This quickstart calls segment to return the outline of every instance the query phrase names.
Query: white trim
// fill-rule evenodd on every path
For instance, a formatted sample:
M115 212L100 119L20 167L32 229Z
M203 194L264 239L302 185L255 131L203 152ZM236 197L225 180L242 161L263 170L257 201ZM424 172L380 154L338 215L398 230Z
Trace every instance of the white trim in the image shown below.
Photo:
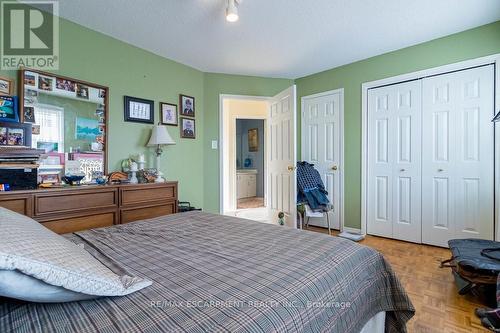
M340 127L340 145L339 168L340 169L339 176L340 183L339 185L340 205L339 220L340 230L343 231L352 228L345 227L344 210L345 203L344 190L344 175L345 177L344 168L344 98L344 88L337 89L319 93L302 97L301 100L301 160L305 159L303 147L305 146L304 137L302 131L304 127L304 105L306 100L330 95L339 94L340 96L340 113L339 117Z
M495 64L495 112L500 110L500 79L500 53L492 55L468 60L436 67L374 81L362 83L362 175L361 184L362 188L361 195L361 231L365 236L367 228L367 176L368 168L367 164L368 144L367 126L368 114L368 103L367 98L369 89L385 85L389 85L411 80L415 80L427 77L465 69L490 64ZM500 146L500 135L495 135L495 233L495 240L500 241L500 218L499 214L500 200L500 154L496 152ZM500 124L496 123L495 130L499 128Z
M224 114L223 101L226 99L230 99L256 101L269 101L270 97L261 96L241 95L219 94L219 145L218 143L219 151L219 201L220 199L219 210L220 214L224 214L224 152L224 140L227 138L224 138ZM266 190L267 182L267 177L264 177L264 190ZM264 167L267 173L267 162ZM244 117L249 119L251 117Z
M343 227L343 228L342 232L346 232L354 234L361 234L361 229L348 227Z

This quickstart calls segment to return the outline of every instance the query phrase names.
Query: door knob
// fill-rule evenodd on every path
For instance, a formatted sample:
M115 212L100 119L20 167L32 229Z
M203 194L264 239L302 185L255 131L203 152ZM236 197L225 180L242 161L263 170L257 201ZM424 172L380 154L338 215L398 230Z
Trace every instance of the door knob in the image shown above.
M288 171L293 171L297 168L293 166L289 166L287 167Z
M404 172L407 171L403 168L404 169L400 169L400 172Z
M338 168L335 164L331 169L335 171L338 169Z
M436 170L439 172L443 172L445 170L441 169Z

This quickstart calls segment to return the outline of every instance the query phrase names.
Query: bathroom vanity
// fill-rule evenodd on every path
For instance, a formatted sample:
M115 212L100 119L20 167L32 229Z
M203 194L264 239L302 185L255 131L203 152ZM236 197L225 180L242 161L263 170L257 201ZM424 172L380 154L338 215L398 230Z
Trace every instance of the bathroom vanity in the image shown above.
M257 177L258 171L255 169L238 169L237 172L237 199L247 198L252 197L257 197Z

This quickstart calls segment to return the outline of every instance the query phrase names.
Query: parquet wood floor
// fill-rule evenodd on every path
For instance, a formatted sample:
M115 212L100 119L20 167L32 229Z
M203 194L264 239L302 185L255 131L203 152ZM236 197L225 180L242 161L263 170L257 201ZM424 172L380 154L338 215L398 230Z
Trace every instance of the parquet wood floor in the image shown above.
M389 262L404 286L416 310L416 314L408 324L409 333L475 333L490 332L482 327L478 318L474 314L475 307L483 307L473 298L469 296L465 297L458 294L450 269L439 268L440 261L450 258L450 253L448 249L405 242L373 236L368 236L360 243L374 248L382 253ZM309 230L326 233L326 229L309 227ZM334 231L334 235L339 233Z

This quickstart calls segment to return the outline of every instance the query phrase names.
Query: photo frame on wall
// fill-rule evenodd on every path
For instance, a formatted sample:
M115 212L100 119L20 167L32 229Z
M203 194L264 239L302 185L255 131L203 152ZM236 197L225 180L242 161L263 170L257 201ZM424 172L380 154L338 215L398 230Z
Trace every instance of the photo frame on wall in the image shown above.
M259 150L259 145L258 128L248 129L248 143L249 151L252 152L258 152Z
M133 97L128 96L124 96L124 115L125 121L130 122L134 122L154 124L154 101Z
M19 122L18 101L17 97L15 96L0 96L0 121L9 122Z
M181 130L181 135L180 133L181 138L194 139L196 138L196 134L195 121L194 119L186 118L182 118L181 116L180 120L181 124L180 128Z
M32 139L32 125L29 123L20 123L0 122L0 146L24 146L31 147Z
M161 124L166 125L174 126L178 126L178 124L177 105L173 104L160 102L160 110Z
M187 95L179 94L179 99L180 115L183 116L191 117L195 117L195 98Z
M0 95L12 95L13 93L13 80L7 78L1 77L0 78Z

